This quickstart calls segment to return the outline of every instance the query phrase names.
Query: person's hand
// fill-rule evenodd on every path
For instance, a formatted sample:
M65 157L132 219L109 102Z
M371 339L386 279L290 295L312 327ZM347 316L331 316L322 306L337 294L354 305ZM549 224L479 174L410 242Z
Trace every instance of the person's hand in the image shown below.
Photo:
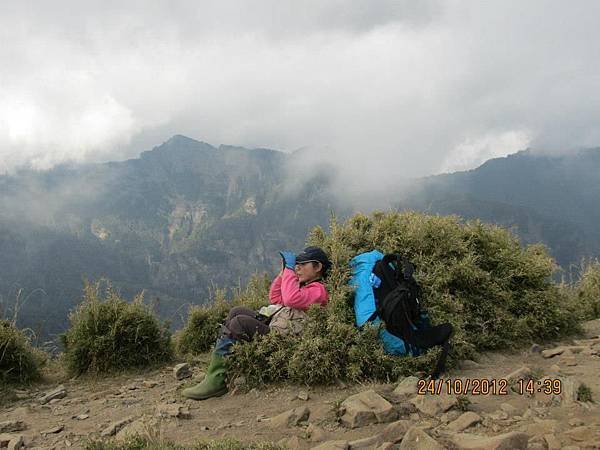
M296 256L293 252L289 251L281 251L280 254L282 258L282 262L283 268L288 268L293 270L295 267L296 260Z

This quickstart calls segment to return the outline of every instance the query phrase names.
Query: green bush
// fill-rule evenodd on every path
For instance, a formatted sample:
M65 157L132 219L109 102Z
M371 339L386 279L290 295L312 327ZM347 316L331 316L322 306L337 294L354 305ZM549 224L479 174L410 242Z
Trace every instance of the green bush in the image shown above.
M309 310L310 319L300 337L263 336L248 343L237 343L229 361L231 377L243 373L250 385L279 380L313 384L331 383L338 379L354 380L377 379L383 380L424 370L430 371L437 355L436 350L417 358L398 358L384 354L374 329L359 331L354 327L353 292L348 284L350 277L349 260L361 252L377 249L385 253L396 252L403 253L417 265L416 276L423 289L423 302L428 309L434 323L449 322L454 326L452 356L459 359L472 357L476 351L513 347L535 340L553 339L578 330L578 318L567 293L550 280L556 265L543 246L535 245L522 248L515 236L505 229L475 221L466 223L456 216L433 216L412 212L378 212L368 216L359 213L342 224L332 218L329 234L318 226L309 234L308 244L322 246L328 253L333 264L327 283L330 299L328 307Z
M40 375L39 368L45 362L45 358L42 352L33 348L27 336L21 331L17 329L13 323L7 320L0 320L0 384L17 383L26 383L38 379Z
M243 305L256 310L269 303L268 296L270 281L266 274L255 274L244 288L239 287L234 291L234 301L227 301L224 290L217 289L212 300L206 305L194 306L190 307L186 325L177 338L176 343L177 352L182 355L203 353L211 349L220 332L220 326L224 321L230 309L237 305Z
M145 367L170 361L173 353L170 335L167 324L160 324L147 306L143 304L143 295L139 294L131 303L124 301L110 285L102 292L100 281L93 284L85 282L84 297L82 302L70 316L70 328L60 337L64 348L64 356L67 368L71 374L79 374L87 372L102 373L127 369Z
M597 261L587 266L581 278L575 288L577 300L576 305L581 314L581 318L584 320L592 320L600 317L600 262Z

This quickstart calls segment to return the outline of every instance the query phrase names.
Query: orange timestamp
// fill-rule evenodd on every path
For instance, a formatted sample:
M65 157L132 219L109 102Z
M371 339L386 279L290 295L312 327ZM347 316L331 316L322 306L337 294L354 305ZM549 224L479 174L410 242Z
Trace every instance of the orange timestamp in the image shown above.
M483 378L472 378L460 379L419 379L417 385L417 395L440 395L444 394L455 395L508 395L509 384L507 379Z
M509 380L502 378L492 378L488 379L484 378L468 378L464 379L419 379L417 385L417 395L439 395L443 394L456 395L508 395L512 385L512 390L520 395L534 395L536 392L548 395L560 395L562 391L562 382L559 378L555 379L544 379L540 380L528 379L522 379L514 380L514 383L509 383Z

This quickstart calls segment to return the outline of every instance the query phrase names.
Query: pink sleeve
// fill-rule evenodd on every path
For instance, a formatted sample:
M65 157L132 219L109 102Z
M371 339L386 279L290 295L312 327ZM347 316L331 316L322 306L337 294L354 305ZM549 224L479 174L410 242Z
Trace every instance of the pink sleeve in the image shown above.
M279 274L273 281L270 287L269 295L269 299L271 304L282 304L281 284L282 280Z
M314 282L302 287L301 288L297 276L293 270L286 268L281 277L281 293L282 303L286 306L294 308L306 310L313 304L319 304L326 305L328 301L328 295L324 286L318 282Z

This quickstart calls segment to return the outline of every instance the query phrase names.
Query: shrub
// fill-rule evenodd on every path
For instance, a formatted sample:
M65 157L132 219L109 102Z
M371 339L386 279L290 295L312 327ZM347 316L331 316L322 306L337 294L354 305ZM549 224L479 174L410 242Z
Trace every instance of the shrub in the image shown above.
M86 282L84 288L84 297L82 302L70 316L70 327L61 337L67 369L74 374L80 374L86 372L103 373L158 364L172 360L172 346L167 324L160 324L147 306L143 304L143 295L139 293L131 303L125 302L109 284L103 294L100 281L94 284Z
M17 329L13 323L7 320L0 320L0 384L17 383L26 383L38 379L40 375L39 368L46 360L41 352L33 348L27 336L21 331Z
M583 402L589 402L593 401L592 396L592 391L590 387L583 383L581 383L578 388L577 395L577 400Z
M580 312L582 320L590 320L600 317L600 262L596 261L588 265L575 288L576 292L576 307Z
M243 305L256 310L269 303L268 296L270 280L266 274L254 274L244 288L238 287L234 293L234 301L227 301L224 290L219 289L215 291L214 299L206 305L194 306L190 307L186 325L178 337L176 342L177 352L182 355L189 354L197 354L209 351L220 333L220 326L224 321L230 309L237 305Z
M433 216L412 212L378 212L369 216L358 214L341 224L333 217L328 234L318 226L309 235L308 244L324 247L330 257L333 266L326 283L330 298L327 308L314 308L309 311L310 319L300 337L284 337L269 334L248 343L237 343L229 361L231 377L243 373L249 385L281 380L313 384L330 383L338 379L358 380L395 378L422 370L430 371L438 353L434 350L417 358L398 358L384 354L377 337L377 330L372 328L359 331L354 327L353 292L348 283L350 276L349 260L356 254L374 249L387 253L396 252L402 253L414 262L417 268L416 276L423 289L423 302L428 309L434 323L449 322L454 326L452 357L461 359L472 357L476 351L512 347L534 340L552 339L578 330L577 316L570 304L568 295L550 280L556 265L543 246L534 244L523 249L515 236L505 229L477 221L465 223L455 216Z

